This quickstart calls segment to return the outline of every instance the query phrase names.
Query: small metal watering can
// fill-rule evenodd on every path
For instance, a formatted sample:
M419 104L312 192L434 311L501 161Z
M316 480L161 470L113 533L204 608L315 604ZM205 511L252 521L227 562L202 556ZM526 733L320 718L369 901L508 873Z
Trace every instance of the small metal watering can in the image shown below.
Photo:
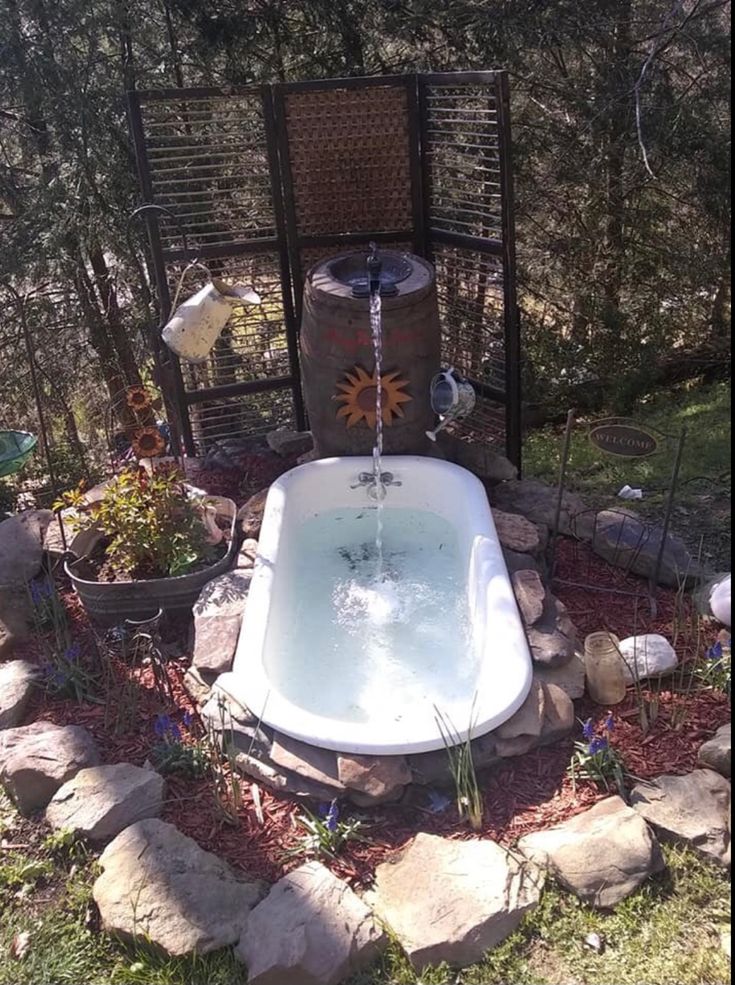
M190 363L200 363L205 361L232 314L235 306L261 303L261 298L253 289L239 285L231 285L218 278L212 277L207 268L195 261L186 266L181 275L172 306L175 310L162 330L162 337L167 346L180 358ZM184 279L189 271L196 267L205 271L210 282L187 300L176 306Z
M458 375L454 369L450 368L442 370L433 377L430 386L430 396L432 409L440 418L439 423L435 429L425 433L430 440L435 441L437 434L453 420L466 416L473 410L476 402L476 395L474 389L470 383Z

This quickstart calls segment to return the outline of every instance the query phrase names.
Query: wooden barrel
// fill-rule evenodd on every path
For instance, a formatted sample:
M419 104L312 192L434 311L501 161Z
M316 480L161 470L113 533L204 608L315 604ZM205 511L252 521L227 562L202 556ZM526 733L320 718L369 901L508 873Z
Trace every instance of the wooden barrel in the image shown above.
M370 322L368 297L354 297L351 286L336 278L331 271L338 257L317 263L307 274L304 292L300 347L304 397L318 457L371 454L375 441L376 398L374 350ZM417 256L381 251L379 255L384 264L409 262L411 273L396 285L397 294L382 297L382 351L384 450L385 454L428 454L433 450L425 432L436 424L430 404L429 382L440 367L440 328L433 266Z

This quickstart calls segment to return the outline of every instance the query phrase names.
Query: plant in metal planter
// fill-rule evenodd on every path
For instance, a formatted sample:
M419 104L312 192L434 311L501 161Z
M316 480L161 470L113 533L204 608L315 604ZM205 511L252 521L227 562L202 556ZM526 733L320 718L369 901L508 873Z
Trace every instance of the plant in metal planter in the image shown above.
M180 472L168 463L148 469L137 465L126 468L108 484L99 500L88 506L81 490L66 494L57 507L73 507L76 511L75 524L86 539L86 553L66 565L66 569L88 614L101 625L116 625L125 620L147 619L158 611L184 611L190 609L207 581L230 568L236 548L234 533L236 506L229 500L205 497L188 486Z

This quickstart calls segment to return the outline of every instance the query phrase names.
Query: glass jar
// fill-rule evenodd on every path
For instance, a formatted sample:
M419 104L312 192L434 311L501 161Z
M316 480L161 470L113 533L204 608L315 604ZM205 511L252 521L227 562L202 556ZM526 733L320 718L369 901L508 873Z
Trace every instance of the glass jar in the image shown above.
M626 695L626 683L624 671L624 662L619 650L620 641L614 634L603 631L590 634L585 638L585 672L588 693L594 702L606 706L616 705L623 701Z

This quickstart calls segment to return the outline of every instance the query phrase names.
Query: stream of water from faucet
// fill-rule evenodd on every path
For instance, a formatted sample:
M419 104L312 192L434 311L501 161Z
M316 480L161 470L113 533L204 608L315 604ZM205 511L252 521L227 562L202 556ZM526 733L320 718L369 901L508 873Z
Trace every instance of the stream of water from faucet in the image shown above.
M377 505L376 550L376 580L380 581L383 576L383 501L386 494L382 479L383 427L382 404L382 302L380 290L370 292L370 321L375 361L376 399L376 437L373 452L373 469L374 487Z

